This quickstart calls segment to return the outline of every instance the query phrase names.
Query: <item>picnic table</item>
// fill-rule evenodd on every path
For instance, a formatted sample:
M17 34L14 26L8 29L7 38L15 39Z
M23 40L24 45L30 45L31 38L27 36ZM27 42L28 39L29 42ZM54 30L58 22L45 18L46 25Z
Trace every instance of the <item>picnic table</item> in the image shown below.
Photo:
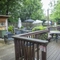
M60 35L60 31L50 31L50 34L53 39L54 35L57 43L58 37Z

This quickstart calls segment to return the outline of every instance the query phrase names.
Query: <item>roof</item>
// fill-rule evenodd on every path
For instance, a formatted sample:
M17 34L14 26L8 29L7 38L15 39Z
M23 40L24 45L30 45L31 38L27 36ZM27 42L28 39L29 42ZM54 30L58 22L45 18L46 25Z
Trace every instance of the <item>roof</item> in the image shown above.
M29 19L25 20L25 22L27 22L31 23L35 20Z
M33 22L33 24L42 23L44 22L40 20L37 20Z
M0 18L8 18L10 16L8 15L0 15Z

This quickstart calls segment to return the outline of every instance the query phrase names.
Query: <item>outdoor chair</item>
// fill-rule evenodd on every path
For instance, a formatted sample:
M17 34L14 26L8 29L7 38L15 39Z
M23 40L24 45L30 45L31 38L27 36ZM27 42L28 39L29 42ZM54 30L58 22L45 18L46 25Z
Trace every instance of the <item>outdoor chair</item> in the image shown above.
M15 40L11 37L15 34L13 34L10 32L6 32L6 34L4 36L4 42L7 43L10 41Z

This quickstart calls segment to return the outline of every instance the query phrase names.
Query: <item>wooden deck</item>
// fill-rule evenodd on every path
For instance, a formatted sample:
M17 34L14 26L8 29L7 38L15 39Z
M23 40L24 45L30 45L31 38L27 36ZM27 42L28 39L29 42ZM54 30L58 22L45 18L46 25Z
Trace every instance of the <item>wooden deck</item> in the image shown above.
M60 60L60 42L59 40L56 44L56 41L50 41L52 42L48 43L47 50L47 60ZM0 60L15 60L14 45L15 44L10 44L12 45L6 45L2 47L0 47Z
M54 42L50 42L47 47L47 60L60 60L60 41L57 42L57 44L55 40Z

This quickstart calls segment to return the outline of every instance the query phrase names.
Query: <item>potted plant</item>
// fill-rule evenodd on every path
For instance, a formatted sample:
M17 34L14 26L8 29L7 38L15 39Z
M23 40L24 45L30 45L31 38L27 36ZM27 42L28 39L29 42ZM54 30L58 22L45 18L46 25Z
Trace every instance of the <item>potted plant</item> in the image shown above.
M8 31L12 33L14 33L14 28L11 24L8 28Z

